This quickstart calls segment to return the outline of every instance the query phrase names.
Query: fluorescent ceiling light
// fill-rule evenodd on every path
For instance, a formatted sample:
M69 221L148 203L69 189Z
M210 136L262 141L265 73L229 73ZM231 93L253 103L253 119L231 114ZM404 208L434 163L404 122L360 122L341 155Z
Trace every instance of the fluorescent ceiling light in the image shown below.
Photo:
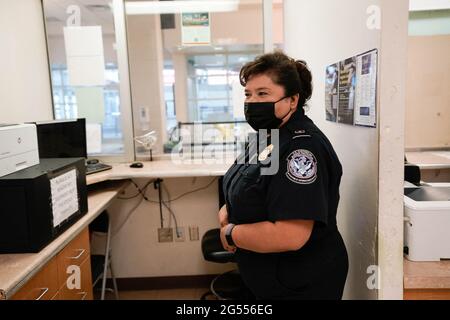
M450 0L410 0L410 5L409 10L412 11L422 11L441 10L445 10L450 9Z
M198 0L194 1L138 1L126 2L126 15L163 14L179 13L214 12L228 12L237 10L239 5L239 0Z

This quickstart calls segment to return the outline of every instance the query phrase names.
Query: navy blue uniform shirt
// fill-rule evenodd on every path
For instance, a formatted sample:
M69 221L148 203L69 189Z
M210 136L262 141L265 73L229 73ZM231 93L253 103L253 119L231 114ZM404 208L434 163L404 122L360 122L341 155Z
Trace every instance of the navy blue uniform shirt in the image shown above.
M345 246L337 227L336 216L339 199L339 186L342 174L342 166L329 140L304 113L302 109L295 112L284 126L279 129L279 168L277 173L272 175L261 175L261 168L265 165L259 161L256 164L248 161L252 156L247 150L236 161L224 176L223 185L224 195L230 222L238 225L260 222L302 219L315 221L311 236L307 243L300 250L278 253L263 254L237 248L236 259L242 278L252 292L259 298L340 299L347 274L348 260ZM245 156L245 163L240 162L241 158Z

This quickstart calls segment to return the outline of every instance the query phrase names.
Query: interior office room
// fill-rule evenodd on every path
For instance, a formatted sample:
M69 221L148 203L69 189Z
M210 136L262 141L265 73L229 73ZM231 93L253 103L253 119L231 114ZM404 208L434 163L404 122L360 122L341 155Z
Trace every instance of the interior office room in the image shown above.
M328 138L342 166L336 222L348 255L348 268L340 297L345 300L450 300L450 162L450 1L428 0L210 0L153 1L135 0L0 0L0 199L8 205L0 207L0 300L239 300L256 298L240 271L234 252L223 245L240 226L222 227L218 211L228 202L223 182L238 155L244 150L254 130L247 120L246 92L240 81L240 69L262 55L280 50L293 59L305 61L312 76L312 93L304 112ZM258 161L272 152L265 148ZM291 183L302 181L292 172Z

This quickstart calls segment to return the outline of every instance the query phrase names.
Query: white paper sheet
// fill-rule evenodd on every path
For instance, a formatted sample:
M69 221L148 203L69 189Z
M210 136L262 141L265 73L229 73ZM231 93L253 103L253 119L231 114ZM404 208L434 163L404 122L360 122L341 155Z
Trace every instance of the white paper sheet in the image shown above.
M87 123L86 126L87 151L88 154L94 154L101 153L102 151L102 134L101 125L99 124L91 123Z
M96 56L104 54L103 46L102 31L102 26L81 26L79 27L64 27L64 35L66 55L69 56Z
M100 124L104 122L105 111L104 102L104 95L102 87L82 87L80 88L75 88L75 92L77 103L77 112L78 118L85 118L87 123L96 123Z
M101 26L86 26L82 27L64 27L64 36L69 82L70 86L101 86L105 85L105 69L103 41L102 34L102 30Z
M53 226L55 227L61 224L61 223L79 210L78 199L78 194L76 176L76 171L75 169L66 173L54 178L50 180L51 193L52 199L53 221Z
M103 56L92 56L78 57L72 56L74 57L67 57L67 62L68 74L69 82L70 86L105 86L105 64Z
M377 75L377 50L374 50L357 57L357 79L356 94L354 118L355 125L360 125L365 126L376 127L376 97Z

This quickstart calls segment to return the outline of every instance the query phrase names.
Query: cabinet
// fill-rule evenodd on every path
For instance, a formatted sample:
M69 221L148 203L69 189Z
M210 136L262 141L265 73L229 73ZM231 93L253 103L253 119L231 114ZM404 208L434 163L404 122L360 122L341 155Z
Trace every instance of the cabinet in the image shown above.
M404 292L403 296L404 300L450 300L450 261L445 260L428 262L422 261L411 261L404 258Z
M51 260L45 265L43 269L24 285L12 298L14 300L93 300L90 256L89 233L88 228L86 228Z
M404 300L450 300L450 290L446 289L405 289L404 292Z

